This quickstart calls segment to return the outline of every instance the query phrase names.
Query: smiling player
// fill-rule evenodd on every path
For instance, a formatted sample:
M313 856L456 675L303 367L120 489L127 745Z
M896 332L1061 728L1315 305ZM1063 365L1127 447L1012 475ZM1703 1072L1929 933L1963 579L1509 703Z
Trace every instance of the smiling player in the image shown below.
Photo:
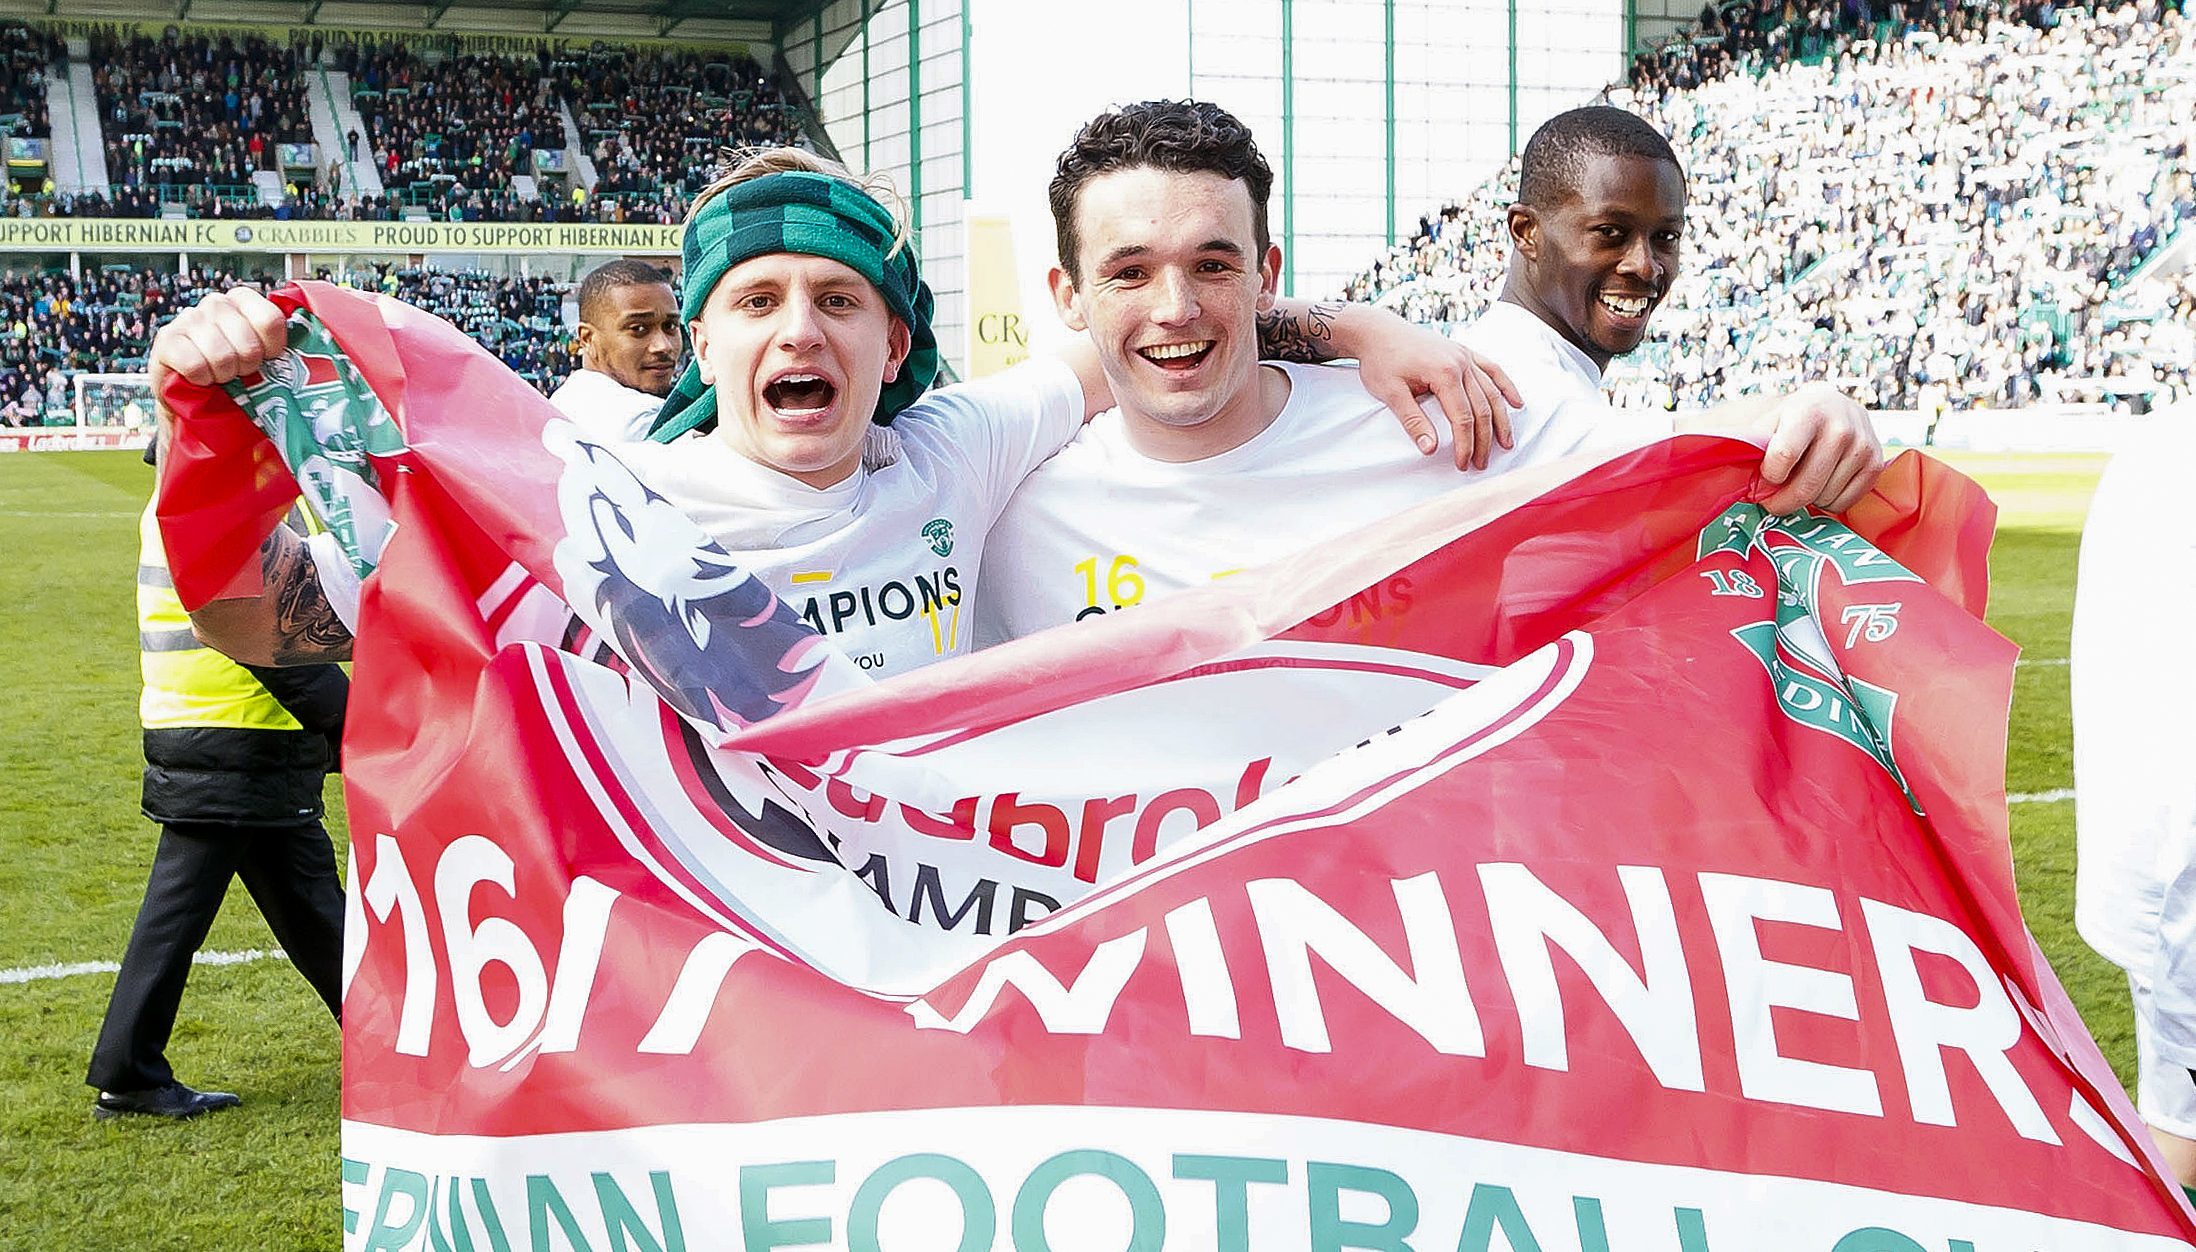
M1634 351L1644 339L1650 317L1677 277L1686 206L1686 182L1670 144L1640 117L1612 107L1586 107L1556 116L1533 134L1522 157L1518 202L1507 211L1513 253L1508 278L1492 317L1507 321L1515 309L1530 313L1585 355L1599 371L1614 357Z
M1089 331L1117 403L1022 484L992 537L977 627L982 646L1191 587L1332 539L1455 488L1459 481L1364 437L1383 407L1352 369L1259 363L1251 329L1274 298L1282 257L1266 229L1272 174L1243 123L1211 103L1159 100L1128 106L1088 122L1060 158L1050 193L1061 259L1050 278L1060 314L1071 328ZM1506 302L1482 319L1466 342L1510 371L1524 404L1513 416L1514 444L1491 453L1492 472L1671 434L1669 415L1615 412L1599 398L1600 365L1637 344L1674 271L1684 187L1668 145L1633 118L1659 148L1650 159L1623 153L1587 167L1590 178L1563 172L1596 141L1566 142L1553 122L1527 151L1528 187L1547 186L1540 203L1511 211L1520 238ZM1881 448L1862 410L1834 393L1810 392L1725 405L1682 428L1746 435L1768 445L1761 475L1783 486L1765 503L1780 512L1811 504L1843 509L1867 489L1882 468Z
M1686 208L1686 178L1668 141L1640 117L1615 107L1589 106L1556 115L1534 133L1521 156L1519 199L1507 212L1512 258L1502 295L1461 337L1477 351L1505 362L1526 401L1518 423L1536 429L1580 418L1609 421L1601 388L1608 363L1642 344L1651 318L1678 277ZM1858 405L1826 384L1811 384L1785 396L1741 397L1676 421L1674 429L1789 434L1818 419L1830 422L1834 436L1801 445L1786 437L1770 442L1763 477L1784 487L1763 503L1779 513L1810 504L1840 512L1866 492L1882 457ZM1839 428L1868 434L1865 447L1836 438Z

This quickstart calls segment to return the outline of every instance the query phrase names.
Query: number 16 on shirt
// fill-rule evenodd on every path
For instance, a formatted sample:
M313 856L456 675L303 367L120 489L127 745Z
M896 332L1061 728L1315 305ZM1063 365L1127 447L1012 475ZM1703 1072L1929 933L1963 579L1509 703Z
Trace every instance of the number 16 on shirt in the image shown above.
M1114 610L1141 603L1146 590L1143 578L1137 571L1138 562L1132 555L1118 554L1113 556L1104 573L1105 600L1100 599L1100 557L1093 556L1076 563L1072 568L1084 581L1086 607L1077 613L1077 620L1106 612L1109 603Z

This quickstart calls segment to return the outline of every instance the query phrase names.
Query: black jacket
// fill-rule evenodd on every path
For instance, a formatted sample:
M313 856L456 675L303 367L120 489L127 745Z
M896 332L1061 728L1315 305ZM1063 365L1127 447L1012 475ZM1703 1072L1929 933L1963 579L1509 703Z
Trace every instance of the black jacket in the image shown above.
M296 825L322 816L324 775L340 768L339 753L349 681L337 664L273 668L247 667L305 729L290 731L222 727L145 729L142 807L146 816L162 823L212 823L249 826Z

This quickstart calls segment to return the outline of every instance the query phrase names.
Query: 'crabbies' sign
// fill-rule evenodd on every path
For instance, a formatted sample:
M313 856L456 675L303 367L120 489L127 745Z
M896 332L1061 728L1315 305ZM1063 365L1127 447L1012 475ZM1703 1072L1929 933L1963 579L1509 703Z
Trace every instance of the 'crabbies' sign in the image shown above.
M292 294L292 355L226 395L179 389L160 508L186 600L248 588L253 548L298 483L348 530L367 580L347 762L353 839L342 1185L351 1248L1378 1249L1909 1252L2186 1247L2196 1228L2016 913L2000 784L2012 647L1978 623L1991 508L1965 479L1909 457L1848 517L1767 517L1747 502L1757 450L1713 439L1667 441L1583 471L1480 485L1282 568L872 686L794 612L454 331L415 311L311 285Z

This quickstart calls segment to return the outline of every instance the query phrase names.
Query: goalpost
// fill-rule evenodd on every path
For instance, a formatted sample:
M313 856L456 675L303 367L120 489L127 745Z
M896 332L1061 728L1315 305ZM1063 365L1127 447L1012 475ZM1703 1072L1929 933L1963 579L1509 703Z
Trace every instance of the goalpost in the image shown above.
M16 451L49 451L145 448L151 441L155 427L154 403L149 373L78 373L71 378L71 395L66 408L51 408L32 414L26 426L0 425L0 453Z
M113 430L117 428L133 433L150 433L154 425L153 395L149 373L101 373L83 372L73 376L73 414L76 428Z
M155 431L155 409L149 374L141 372L85 373L73 375L68 406L32 414L27 425L19 427L0 424L0 451L47 451L143 448L149 444Z

